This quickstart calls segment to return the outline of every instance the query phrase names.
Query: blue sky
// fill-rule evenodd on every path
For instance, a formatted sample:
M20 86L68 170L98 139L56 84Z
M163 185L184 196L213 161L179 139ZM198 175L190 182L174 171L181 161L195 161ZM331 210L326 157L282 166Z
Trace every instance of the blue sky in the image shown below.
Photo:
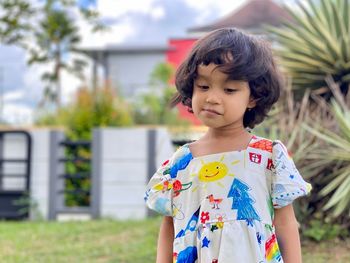
M83 7L96 6L96 4L97 0L78 0L78 4Z
M124 0L78 0L83 7L91 5L96 7L104 20L108 22L111 28L109 32L97 36L91 34L90 29L84 21L80 20L78 24L83 38L82 46L102 46L111 44L130 43L165 43L168 37L178 37L186 35L186 28L208 23L232 11L246 2L246 0L222 0L218 1L206 0ZM44 86L39 79L44 68L38 66L27 68L26 63L25 52L19 48L0 45L0 95L3 94L4 107L0 114L3 118L12 123L17 124L31 123L32 118L32 112L41 98ZM81 84L77 79L65 74L63 78L63 102L67 103L77 88Z

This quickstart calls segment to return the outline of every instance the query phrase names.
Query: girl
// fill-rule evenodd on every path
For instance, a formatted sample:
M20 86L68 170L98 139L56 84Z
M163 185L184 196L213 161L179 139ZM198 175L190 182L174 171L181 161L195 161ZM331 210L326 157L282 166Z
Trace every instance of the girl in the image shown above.
M162 263L170 262L185 263L199 262L208 263L251 263L274 262L296 263L301 262L301 253L297 222L294 213L292 204L293 200L308 193L312 187L303 180L283 144L279 140L273 141L251 134L248 129L263 121L271 107L278 100L281 84L270 49L266 43L261 40L233 29L220 29L209 34L197 42L187 58L179 68L176 74L176 85L178 92L173 104L182 101L208 129L204 136L198 140L180 147L173 156L161 166L148 183L145 199L149 207L165 216L159 233L157 262Z

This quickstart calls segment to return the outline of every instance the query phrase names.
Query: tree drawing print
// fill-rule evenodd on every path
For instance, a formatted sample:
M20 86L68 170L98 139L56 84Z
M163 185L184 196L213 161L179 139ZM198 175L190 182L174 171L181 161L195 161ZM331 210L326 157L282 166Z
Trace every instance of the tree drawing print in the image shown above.
M232 197L233 198L232 209L238 210L237 211L237 220L246 220L248 225L252 226L253 220L257 220L260 221L260 218L253 206L253 203L255 203L254 199L249 195L248 191L250 191L250 187L238 179L234 179L230 190L228 194L228 197Z

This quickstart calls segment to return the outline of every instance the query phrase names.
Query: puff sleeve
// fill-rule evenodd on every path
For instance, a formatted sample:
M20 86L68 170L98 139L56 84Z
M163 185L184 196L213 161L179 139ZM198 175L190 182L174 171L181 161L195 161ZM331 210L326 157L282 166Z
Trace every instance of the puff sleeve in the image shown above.
M272 178L271 193L272 201L274 208L280 208L286 206L290 204L299 197L307 195L311 191L312 187L309 183L305 182L297 169L291 157L290 157L286 148L281 141L277 140L273 142L272 153L273 170Z
M163 215L168 216L173 216L173 198L182 187L181 182L177 179L177 175L179 170L184 170L192 159L193 159L192 155L187 147L180 147L169 160L165 161L152 177L147 185L144 199L148 207L153 210Z

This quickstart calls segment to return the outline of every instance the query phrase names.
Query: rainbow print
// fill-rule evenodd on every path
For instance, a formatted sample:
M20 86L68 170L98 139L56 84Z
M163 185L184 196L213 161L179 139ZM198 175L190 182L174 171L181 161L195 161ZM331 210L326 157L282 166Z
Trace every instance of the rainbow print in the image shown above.
M275 234L274 234L266 241L265 245L265 249L266 253L265 257L268 261L269 262L273 260L277 261L275 262L280 262L282 258L280 252Z

